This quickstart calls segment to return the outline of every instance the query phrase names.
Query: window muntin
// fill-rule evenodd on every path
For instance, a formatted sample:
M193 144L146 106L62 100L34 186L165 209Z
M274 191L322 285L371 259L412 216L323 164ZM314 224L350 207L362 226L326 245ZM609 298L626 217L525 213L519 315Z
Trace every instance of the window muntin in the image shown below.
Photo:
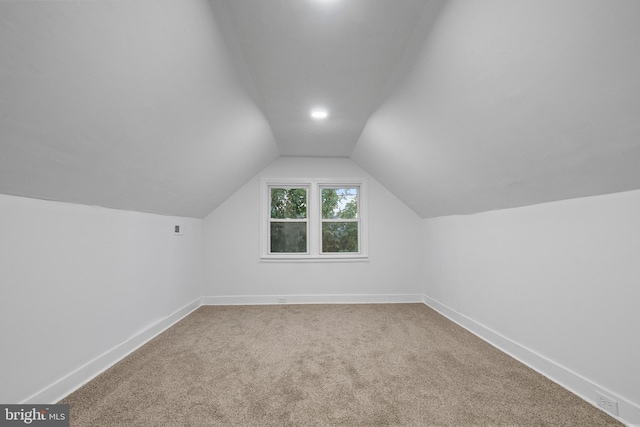
M321 210L322 214L321 223L321 253L359 253L359 236L360 232L359 209L359 187L355 186L347 187L325 186L321 186Z
M308 213L308 187L285 187L269 186L269 253L308 253Z
M367 260L367 244L366 179L289 179L285 180L264 178L261 180L262 214L260 224L260 260L267 261L346 262ZM333 197L337 203L322 202L323 190L333 190L324 192L325 199ZM291 190L306 190L306 198L302 196L304 192L297 194ZM298 201L306 200L306 204Z

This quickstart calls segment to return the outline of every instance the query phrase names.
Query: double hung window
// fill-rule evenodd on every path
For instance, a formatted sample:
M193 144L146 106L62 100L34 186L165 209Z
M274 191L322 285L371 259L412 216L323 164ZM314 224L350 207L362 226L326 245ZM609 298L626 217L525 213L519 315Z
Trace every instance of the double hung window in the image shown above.
M306 180L282 182L263 180L263 214L261 232L261 260L361 260L367 258L366 245L366 206L365 201L366 185L363 180L332 181L328 180Z
M321 209L322 213L321 222L321 253L359 253L359 241L360 227L358 215L359 207L359 187L321 187Z
M308 253L308 240L309 228L307 212L308 200L308 187L286 187L276 186L274 187L269 187L270 198L269 209L269 244L271 253Z

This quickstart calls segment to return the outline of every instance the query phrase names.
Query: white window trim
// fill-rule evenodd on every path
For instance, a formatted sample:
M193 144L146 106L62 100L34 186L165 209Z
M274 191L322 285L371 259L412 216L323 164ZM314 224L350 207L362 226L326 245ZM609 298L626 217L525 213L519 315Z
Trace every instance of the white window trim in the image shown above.
M321 178L272 179L264 178L261 181L260 250L260 261L265 262L359 262L368 261L368 219L367 186L366 179L360 178L347 178L343 179L329 178ZM269 209L269 187L308 187L308 204L307 211L308 231L307 240L309 253L276 254L269 253L269 245L268 230L270 214ZM358 197L359 231L359 253L321 253L321 187L332 187L330 186L353 187L359 187Z

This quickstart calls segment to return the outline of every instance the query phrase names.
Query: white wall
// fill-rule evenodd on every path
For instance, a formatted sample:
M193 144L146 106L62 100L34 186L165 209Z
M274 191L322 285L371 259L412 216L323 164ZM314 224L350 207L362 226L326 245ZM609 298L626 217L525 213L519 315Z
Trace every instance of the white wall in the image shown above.
M636 423L640 421L640 190L594 197L576 199L466 216L443 217L423 220L424 244L425 291L427 302L479 333L494 337L515 352L559 380L592 401L596 398L594 388L608 391L621 401L620 415Z
M420 257L421 251L420 218L352 161L345 158L310 158L282 157L266 168L207 217L204 224L205 267L204 288L205 303L275 303L278 296L289 296L288 302L352 302L412 300L422 294ZM261 178L366 178L368 189L369 237L369 262L341 263L259 262Z
M158 332L159 328L199 304L200 295L205 303L275 303L280 295L292 302L363 302L414 301L424 293L428 303L521 359L593 402L593 388L607 392L620 402L620 417L640 424L640 343L638 339L640 288L640 190L464 216L422 219L348 158L282 158L275 161L203 220L163 216L0 195L0 402L15 403L53 396L116 359L123 352ZM261 178L367 178L369 217L369 261L352 263L285 263L259 262L259 247ZM183 236L174 236L173 225L181 225Z
M110 363L116 355L114 348L141 335L199 297L202 274L202 220L164 216L0 195L0 403L20 403L31 398L52 400L95 372L89 372ZM182 225L183 236L173 236L174 225ZM91 366L79 376L73 372L91 361ZM103 356L111 350L110 359Z

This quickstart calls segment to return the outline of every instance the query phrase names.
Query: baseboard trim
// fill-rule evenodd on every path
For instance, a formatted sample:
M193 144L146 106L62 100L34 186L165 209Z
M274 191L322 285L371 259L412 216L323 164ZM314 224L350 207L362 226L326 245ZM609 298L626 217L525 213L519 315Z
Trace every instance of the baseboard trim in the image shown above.
M423 302L428 306L454 322L490 344L560 385L602 411L597 405L596 396L597 391L603 392L618 401L618 416L613 415L608 412L604 412L630 427L640 427L640 407L622 397L536 352L510 339L436 300L424 295Z
M423 303L423 295L415 294L324 294L320 295L242 295L220 296L208 296L202 297L202 305L260 305L281 304L361 304L396 303ZM278 302L282 298L286 299L286 303Z
M510 339L426 295L410 294L351 294L347 295L334 294L330 295L299 295L207 296L199 298L179 309L127 340L99 356L62 378L25 399L19 404L40 403L56 403L85 384L203 305L258 305L279 304L279 298L286 298L286 304L350 304L423 303L490 344L526 365L585 400L599 409L596 402L596 392L603 392L618 401L618 416L610 415L630 427L640 427L640 407L624 398Z
M21 402L19 404L54 403L59 401L81 387L112 366L182 319L201 306L199 298L174 312L125 341L85 364L52 384L37 392Z

